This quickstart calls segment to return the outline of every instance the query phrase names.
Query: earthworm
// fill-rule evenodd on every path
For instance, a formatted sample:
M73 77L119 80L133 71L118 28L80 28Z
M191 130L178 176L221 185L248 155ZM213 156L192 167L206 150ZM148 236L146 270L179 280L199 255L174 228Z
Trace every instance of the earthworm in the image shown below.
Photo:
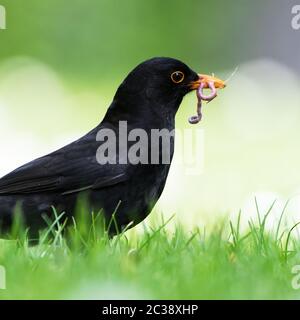
M208 101L210 101L214 99L217 95L217 91L213 82L208 82L208 86L211 90L211 93L208 95L204 95L203 91L204 87L205 89L206 83L202 82L196 92L197 97L198 101L197 106L197 115L192 116L188 119L190 124L196 124L200 122L202 118L202 100L210 102Z
M211 90L211 93L208 95L204 95L203 91L204 87L205 89L206 83L201 83L199 89L197 91L197 96L201 98L202 100L206 101L210 101L216 97L217 95L217 91L215 87L214 82L210 81L208 82L208 86Z
M191 116L188 120L190 124L196 124L200 122L202 117L202 111L201 113L202 105L202 101L199 97L197 93L198 100L197 107L197 115Z

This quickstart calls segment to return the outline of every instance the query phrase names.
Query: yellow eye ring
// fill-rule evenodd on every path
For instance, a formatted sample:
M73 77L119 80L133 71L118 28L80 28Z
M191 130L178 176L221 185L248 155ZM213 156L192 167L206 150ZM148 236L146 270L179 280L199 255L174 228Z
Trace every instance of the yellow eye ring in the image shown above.
M185 77L183 72L179 71L176 71L172 73L171 76L171 80L175 83L177 84L180 83L184 80L184 76Z

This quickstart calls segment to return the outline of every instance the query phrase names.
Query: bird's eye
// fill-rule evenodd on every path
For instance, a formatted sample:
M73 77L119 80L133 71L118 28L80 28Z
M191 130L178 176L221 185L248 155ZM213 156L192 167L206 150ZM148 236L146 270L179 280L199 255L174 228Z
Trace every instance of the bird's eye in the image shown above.
M178 84L176 83L181 83L184 79L184 73L180 71L175 71L177 72L173 72L171 75L171 79L174 83Z

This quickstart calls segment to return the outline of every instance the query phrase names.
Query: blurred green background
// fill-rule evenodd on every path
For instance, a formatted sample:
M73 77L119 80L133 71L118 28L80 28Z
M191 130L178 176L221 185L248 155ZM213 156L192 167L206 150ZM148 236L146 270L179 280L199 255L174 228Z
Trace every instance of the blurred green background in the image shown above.
M254 214L254 194L262 208L268 207L273 200L277 199L274 216L275 221L286 200L293 197L289 207L289 217L294 220L300 217L300 198L299 143L300 95L299 91L300 53L300 32L292 30L290 23L293 1L218 1L208 2L192 0L185 1L91 0L86 1L70 0L63 1L53 0L1 0L0 4L5 6L7 13L7 30L0 30L0 146L1 150L0 171L1 176L27 161L51 151L82 135L99 122L110 102L117 87L129 71L141 61L154 56L169 56L181 59L196 71L215 74L225 79L238 67L226 90L220 92L219 97L204 110L204 120L197 126L190 127L186 119L196 110L196 97L190 94L184 101L178 114L177 128L200 130L203 137L203 167L200 175L186 175L187 164L176 161L180 156L178 147L166 189L156 211L167 216L176 213L178 219L190 224L214 222L224 215L235 215L241 207L245 217Z
M9 0L0 2L7 8L7 31L1 34L1 59L10 58L15 55L29 56L42 61L53 68L70 81L77 81L85 83L104 82L108 79L118 83L128 71L139 62L154 56L174 56L185 61L189 64L207 70L217 70L225 68L231 68L237 64L238 52L252 40L253 19L239 19L245 14L253 16L259 15L255 6L247 1L217 1L212 3L194 0L182 1L164 1L154 0L146 1L130 0L126 1L108 0L68 1ZM247 50L253 51L248 45Z

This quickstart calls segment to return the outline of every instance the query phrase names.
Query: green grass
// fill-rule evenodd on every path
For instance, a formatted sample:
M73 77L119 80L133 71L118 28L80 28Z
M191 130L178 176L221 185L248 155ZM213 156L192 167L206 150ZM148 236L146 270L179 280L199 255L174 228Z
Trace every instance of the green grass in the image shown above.
M68 227L64 226L64 216L56 214L56 218L52 224L48 220L49 228L42 233L38 244L29 247L25 232L19 234L19 240L1 240L0 245L0 265L5 266L7 274L7 290L0 290L0 299L106 299L110 298L139 299L291 299L299 297L299 291L293 289L291 283L294 276L291 270L294 265L300 264L300 257L297 253L300 248L300 241L296 236L295 228L285 228L280 221L275 230L267 231L265 225L272 208L267 213L257 215L257 222L249 221L248 231L240 231L242 215L234 222L222 221L208 231L201 227L188 232L183 226L175 224L173 229L168 228L172 221L162 221L156 226L144 228L144 232L140 234L134 230L109 239L101 227L99 216L93 216L92 223L80 221Z

